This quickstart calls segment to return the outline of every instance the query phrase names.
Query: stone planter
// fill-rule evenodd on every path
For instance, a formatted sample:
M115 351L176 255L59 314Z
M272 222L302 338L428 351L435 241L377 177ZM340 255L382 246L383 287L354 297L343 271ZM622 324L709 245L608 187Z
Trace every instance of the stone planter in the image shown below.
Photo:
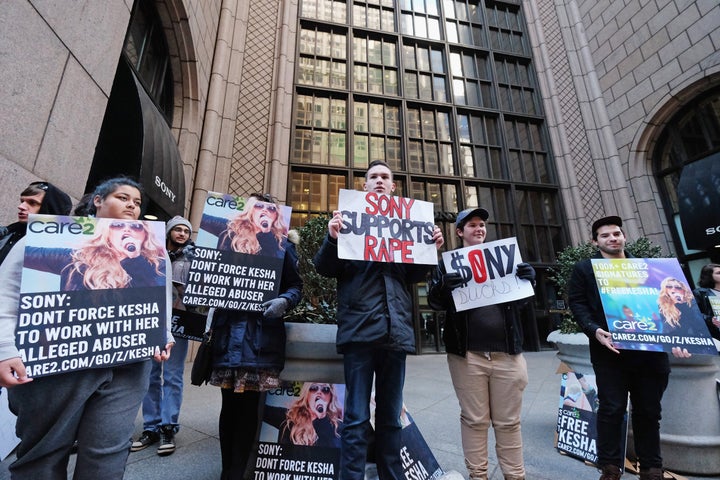
M561 333L558 329L548 334L547 341L556 345L558 349L558 358L575 372L584 374L595 375L590 361L588 337L583 333L575 333L569 334Z
M720 475L720 387L718 383L720 376L720 361L718 357L703 355L697 355L687 359L677 359L670 355L671 371L668 387L662 399L663 417L661 423L661 449L664 467L671 471L697 475ZM550 333L547 340L558 345L558 357L575 371L593 374L589 353L589 340L585 334L561 334L558 330ZM634 456L634 445L632 439L632 429L630 425L628 444L628 456Z
M286 356L285 367L280 376L283 381L313 381L329 383L344 383L343 357L336 352L336 343L337 325L329 324L296 323L285 322L286 338Z

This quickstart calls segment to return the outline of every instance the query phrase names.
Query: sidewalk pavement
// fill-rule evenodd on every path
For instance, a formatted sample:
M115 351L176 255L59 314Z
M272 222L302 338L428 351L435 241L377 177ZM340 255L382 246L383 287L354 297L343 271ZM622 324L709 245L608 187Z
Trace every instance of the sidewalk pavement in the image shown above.
M220 454L217 427L220 404L220 393L218 388L210 386L197 387L189 384L190 365L187 364L185 394L181 415L181 429L176 437L177 451L168 457L157 457L154 446L129 455L125 480L165 479L170 480L217 480L220 476ZM559 399L560 377L555 373L559 364L555 351L525 353L530 377L524 396L522 425L527 480L561 480L598 479L597 470L576 459L562 455L554 448L554 437ZM408 356L404 396L406 406L441 467L447 472L456 471L466 478L460 438L459 408L448 372L445 355ZM503 480L493 448L494 440L491 433L490 446L490 480ZM12 456L0 464L0 480L10 479L6 467L12 460ZM136 423L136 436L142 429L142 420L139 414ZM626 473L622 478L629 480L638 478ZM686 477L690 480L701 480L701 477Z

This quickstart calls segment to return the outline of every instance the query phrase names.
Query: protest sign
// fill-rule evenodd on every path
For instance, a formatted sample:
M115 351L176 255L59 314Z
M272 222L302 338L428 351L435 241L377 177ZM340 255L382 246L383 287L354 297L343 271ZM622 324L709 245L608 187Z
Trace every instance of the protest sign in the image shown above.
M340 460L340 439L339 432L342 425L345 388L344 384L332 384L317 382L283 382L279 388L267 392L260 431L258 439L259 443L254 475L254 480L335 480L339 478ZM402 471L398 472L398 477L410 480L428 480L440 477L443 472L410 416L404 411L401 419L403 423L402 446L398 454ZM371 404L371 412L374 412L374 400Z
M166 342L166 325L165 228L162 222L136 221L43 215L34 215L29 218L19 303L19 315L16 333L16 343L29 376L36 377L83 369L112 366L146 359L159 352Z
M594 375L585 375L568 372L562 374L560 393L560 400L557 423L557 449L571 456L597 464L597 420L596 415L598 406L597 395L597 389Z
M592 259L592 266L609 330L612 334L614 346L621 349L660 351L670 352L673 347L687 348L690 353L717 355L716 349L677 259L669 258L657 258L633 259Z
M207 316L199 313L186 310L176 309L172 309L172 321L171 332L175 338L183 338L195 341L202 341L206 330Z
M246 198L214 192L208 192L196 241L195 257L191 262L189 275L183 298L184 304L258 312L262 310L261 304L278 296L285 244L291 208L250 197Z
M451 292L457 312L484 306L513 301L533 296L534 290L531 282L518 278L515 274L517 265L522 262L516 238L509 238L458 249L447 252L443 252L442 257L446 271L450 273L454 272L460 274L463 280L463 284Z
M432 238L434 227L434 207L432 203L419 200L360 191L341 189L339 193L338 209L342 212L343 222L338 239L338 257L342 259L402 263L411 263L437 265L437 249Z

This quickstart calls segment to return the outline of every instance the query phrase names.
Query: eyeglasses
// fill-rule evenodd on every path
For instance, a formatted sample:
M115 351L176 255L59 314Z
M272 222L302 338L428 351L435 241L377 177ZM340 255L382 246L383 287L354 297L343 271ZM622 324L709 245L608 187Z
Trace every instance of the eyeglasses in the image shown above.
M309 389L310 392L317 392L319 389L322 393L327 394L331 393L331 388L328 386L324 386L320 387L319 385L311 385Z
M112 229L116 230L120 230L125 228L129 228L135 231L143 231L144 227L142 223L138 223L134 222L133 223L119 222L111 222L109 226Z
M48 190L49 186L47 182L33 182L28 186L32 186L40 189L46 191Z
M668 285L665 287L669 290L685 291L683 290L685 290L683 286L681 285Z
M265 209L272 213L273 213L277 212L277 208L275 204L262 202L259 202L255 203L254 208L258 210Z

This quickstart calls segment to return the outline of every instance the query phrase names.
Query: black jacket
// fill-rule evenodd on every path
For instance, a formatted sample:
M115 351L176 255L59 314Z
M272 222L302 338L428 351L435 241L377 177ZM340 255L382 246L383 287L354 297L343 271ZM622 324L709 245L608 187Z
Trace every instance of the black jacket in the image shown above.
M430 269L429 265L399 263L386 263L339 259L337 255L337 241L327 236L313 260L316 269L321 275L337 279L337 322L338 326L337 341L337 351L343 353L346 347L356 344L368 344L411 353L415 353L415 340L412 315L413 303L409 285L425 280Z
M435 310L446 311L445 324L443 330L443 338L447 352L464 357L466 356L467 348L468 314L470 310L457 312L452 297L451 291L443 286L442 279L445 272L445 265L441 263L433 273L428 292L428 303ZM527 300L522 300L514 302L509 302L500 305L504 316L506 347L505 353L514 355L522 353L523 335L523 330L518 309L520 305L524 304Z
M710 333L714 338L720 340L720 330L712 322L712 318L715 314L710 303L709 297L714 296L711 290L712 289L700 287L693 291L697 304L703 315L703 317Z

